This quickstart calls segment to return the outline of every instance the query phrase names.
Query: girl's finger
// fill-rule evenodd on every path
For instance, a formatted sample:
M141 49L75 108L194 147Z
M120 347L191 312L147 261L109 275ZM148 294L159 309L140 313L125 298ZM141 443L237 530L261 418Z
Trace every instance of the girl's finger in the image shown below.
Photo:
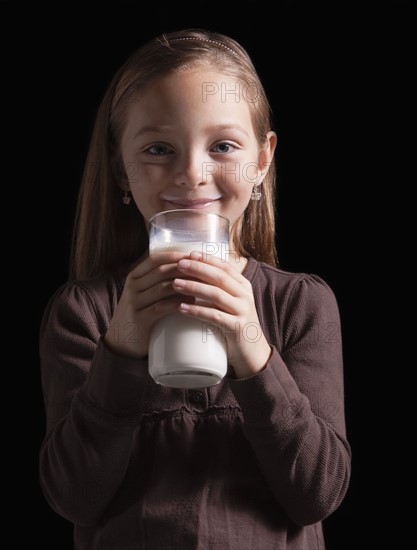
M197 318L202 321L218 326L226 330L227 332L236 331L238 323L236 323L236 318L233 314L200 304L193 304L183 301L179 306L179 311L184 314L191 317Z
M160 283L165 282L171 284L174 278L184 275L179 271L177 262L170 264L164 264L147 273L141 277L131 279L134 292L141 293L152 289Z
M162 252L160 253L156 253L149 256L133 268L131 272L130 271L130 276L135 279L140 278L150 273L159 267L172 265L177 264L180 259L188 256L189 255L179 252Z
M195 251L190 253L190 259L204 262L204 263L222 268L231 276L235 278L238 282L242 282L242 278L245 279L241 274L244 265L246 265L242 263L245 262L245 258L237 258L231 252L226 258L216 256L212 254L207 254L199 251Z
M196 260L189 258L178 261L178 269L183 276L190 277L207 283L224 290L234 296L238 296L241 292L242 285L247 284L247 279L237 272L226 263L218 259L214 262L208 263L204 260Z
M231 294L220 288L207 284L202 283L198 281L192 281L178 278L173 281L173 287L176 291L185 296L192 296L203 300L222 310L232 314L237 314L236 307L236 299Z
M177 293L174 291L171 280L166 281L162 281L143 291L136 293L132 304L135 311L141 311L153 305L154 304L167 299L170 298L178 297Z

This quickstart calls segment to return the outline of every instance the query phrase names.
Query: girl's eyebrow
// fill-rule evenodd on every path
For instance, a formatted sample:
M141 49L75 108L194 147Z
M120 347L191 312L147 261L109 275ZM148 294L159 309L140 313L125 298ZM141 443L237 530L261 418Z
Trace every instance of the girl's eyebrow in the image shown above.
M210 133L218 131L232 130L236 130L248 136L249 136L248 132L244 128L238 124L218 124L206 128L206 133ZM163 125L158 126L145 126L139 129L137 133L135 134L133 140L147 133L161 133L169 131L174 128L173 126Z
M236 130L246 135L247 136L249 136L248 132L246 131L244 127L243 127L238 124L218 124L220 125L215 125L211 126L206 129L207 133L219 131L230 130Z
M133 139L135 139L147 133L160 133L168 131L172 129L174 127L166 125L165 125L162 125L158 126L145 126L139 129L138 132L134 135Z

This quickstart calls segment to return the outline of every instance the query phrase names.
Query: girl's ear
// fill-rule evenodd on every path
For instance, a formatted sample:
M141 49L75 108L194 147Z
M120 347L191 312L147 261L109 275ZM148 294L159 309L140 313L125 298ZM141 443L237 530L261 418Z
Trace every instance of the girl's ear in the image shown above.
M259 153L258 161L259 171L259 185L261 184L267 173L271 164L272 164L275 150L277 143L277 134L273 131L269 131L267 134L265 143Z

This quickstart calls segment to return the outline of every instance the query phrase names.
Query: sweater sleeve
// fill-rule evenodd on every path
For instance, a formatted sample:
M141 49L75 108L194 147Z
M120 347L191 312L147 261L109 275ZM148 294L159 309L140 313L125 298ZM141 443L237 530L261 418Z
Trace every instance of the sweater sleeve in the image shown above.
M339 311L333 292L318 276L301 276L293 289L285 307L288 314L282 317L284 345L281 354L272 345L272 354L266 367L260 372L246 379L230 380L232 390L242 410L244 432L254 451L265 479L276 499L292 521L299 525L308 525L322 520L332 513L342 502L349 484L351 454L345 433L343 382L343 366Z
M139 361L115 355L104 346L102 339L108 320L105 313L92 297L89 290L76 283L70 283L60 288L52 298L45 311L40 332L40 352L42 384L48 429L40 450L40 481L43 492L51 507L59 514L74 523L85 526L94 524L100 518L122 482L130 457L134 433L141 415L147 367Z

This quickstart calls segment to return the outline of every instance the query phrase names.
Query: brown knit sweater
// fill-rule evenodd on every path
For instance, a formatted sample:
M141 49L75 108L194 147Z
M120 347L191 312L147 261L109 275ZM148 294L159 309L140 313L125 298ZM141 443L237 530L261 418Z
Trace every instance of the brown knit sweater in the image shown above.
M126 273L121 272L87 281L69 282L58 289L46 308L40 334L41 372L48 426L40 455L40 479L45 498L56 512L74 523L75 550L313 550L325 548L321 522L339 506L346 492L350 476L350 448L345 436L342 351L339 312L333 292L322 279L314 275L290 273L250 259L243 273L252 284L260 322L273 351L265 369L249 378L237 380L230 366L227 377L217 386L199 390L173 389L156 385L148 374L146 362L115 355L105 348L102 339L122 290Z

